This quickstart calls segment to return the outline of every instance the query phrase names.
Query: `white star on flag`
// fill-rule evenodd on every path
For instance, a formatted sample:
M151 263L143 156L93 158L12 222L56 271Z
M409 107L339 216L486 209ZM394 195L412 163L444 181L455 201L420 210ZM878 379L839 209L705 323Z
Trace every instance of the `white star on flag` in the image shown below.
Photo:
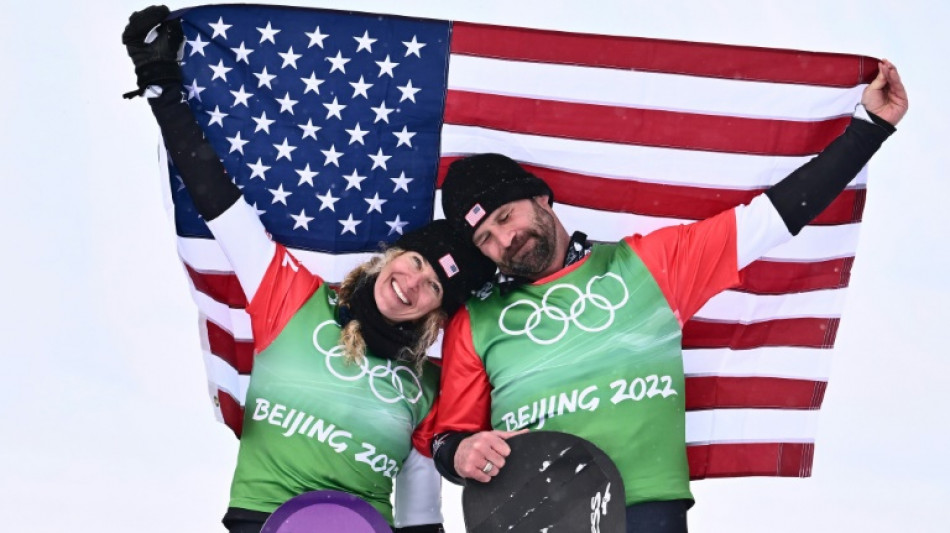
M350 139L349 144L358 143L365 146L365 143L363 139L369 132L368 130L362 130L358 122L353 129L348 129L344 131L350 134Z
M309 227L308 225L310 221L314 220L314 217L308 217L304 209L302 208L298 216L293 214L289 215L295 220L295 223L293 229L303 228L309 232Z
M419 43L417 40L417 36L414 35L410 42L402 42L407 48L405 55L406 58L410 55L414 55L417 57L421 58L421 48L427 45L424 43Z
M370 52L372 52L372 44L378 40L369 37L368 31L365 31L362 37L353 37L358 42L358 46L356 52L363 50Z
M378 107L372 107L371 109L375 112L376 116L374 120L374 124L381 120L384 122L389 123L389 115L396 109L388 109L384 100Z
M186 40L186 43L191 46L191 51L189 56L193 56L196 54L200 54L201 56L205 56L204 48L210 43L202 40L200 34L197 34L194 40Z
M194 79L191 85L187 85L183 86L187 89L187 97L189 100L194 99L201 101L200 95L206 88L199 85L197 79Z
M265 172L271 168L270 166L263 165L261 157L257 159L259 160L255 163L246 165L252 170L252 172L249 179L253 179L256 177L266 181Z
M235 62L244 62L248 64L250 63L249 56L255 50L246 48L243 40L237 48L230 48L235 53L236 57Z
M263 131L269 135L270 133L269 129L270 125L274 124L276 121L267 118L266 111L262 111L260 117L251 117L256 124L254 132Z
M302 185L306 183L312 187L314 187L313 178L319 174L319 172L311 171L309 162L307 163L304 169L300 169L294 170L299 176L298 186Z
M411 178L407 178L404 171L396 178L390 178L395 184L393 191L394 193L401 189L408 193L409 191L408 184L414 180Z
M273 79L277 77L276 75L272 75L267 72L267 68L265 65L260 73L252 73L258 80L258 88L265 86L269 89L273 89L270 83Z
M294 106L299 102L290 98L290 94L288 91L282 99L277 99L277 102L280 103L280 113L287 112L292 115L294 114Z
M287 138L285 136L283 143L272 145L279 151L275 159L279 161L281 158L285 158L289 161L292 161L291 153L298 148L294 146L289 145Z
M376 211L382 214L382 204L386 203L389 200L381 199L380 200L378 192L371 198L363 198L369 205L367 210L367 214Z
M407 126L403 126L402 131L398 132L391 132L397 137L398 141L396 146L398 147L404 144L408 147L412 147L411 139L417 133L408 131Z
M286 52L277 54L283 59L282 68L289 66L295 69L297 69L296 61L303 56L301 54L295 54L293 51L292 45Z
M318 25L314 31L315 32L304 32L310 40L308 45L308 49L309 48L316 45L323 49L323 41L330 35L321 33Z
M415 96L421 89L412 86L412 82L410 79L405 86L397 86L397 88L402 94L400 101L409 100L415 103Z
M206 113L210 115L209 125L217 124L222 127L224 126L223 119L229 115L226 113L224 113L219 110L219 106L216 105L213 111L207 111Z
M359 175L356 169L349 175L344 175L343 177L347 182L346 190L354 188L361 191L361 183L367 179L367 177Z
M311 118L308 118L307 124L298 124L298 127L303 130L302 134L301 139L309 137L317 141L316 132L323 128L313 125Z
M395 233L402 235L403 233L403 229L409 222L402 221L398 213L393 221L386 221L386 223L390 228L389 234L391 235Z
M387 170L386 163L392 156L384 154L381 147L375 155L373 154L367 154L369 158L373 161L372 170L374 170L379 167L384 168L382 169Z
M223 37L226 41L227 37L227 30L233 26L223 22L223 18L219 17L218 21L215 23L209 23L208 25L213 29L213 33L212 38L213 39L219 36Z
M269 40L272 44L276 44L274 37L282 30L278 29L273 29L270 21L269 20L265 28L257 28L261 35L260 39L259 44Z
M334 97L333 103L324 103L323 105L327 108L328 112L326 118L328 119L332 117L335 117L342 120L341 111L347 107L346 105L339 104L337 97Z
M317 78L314 71L312 71L310 77L306 78L299 78L307 85L303 92L305 94L311 91L316 94L320 94L319 87L325 81Z
M364 77L361 75L358 82L350 82L350 84L354 90L353 97L359 96L363 96L364 98L368 98L367 90L374 85L364 82Z
M230 148L229 153L237 151L243 155L243 148L249 141L241 139L241 132L237 131L234 137L227 137L226 140L230 142Z
M348 58L343 58L341 53L342 52L338 51L336 56L331 58L331 57L325 58L331 62L332 66L329 72L332 73L337 70L345 74L345 65L351 60Z
M325 195L315 195L321 201L320 212L325 208L335 212L334 204L340 199L336 198L332 195L332 191L328 190Z
M227 82L227 73L233 69L225 66L222 58L217 65L209 65L209 67L214 73L212 77L212 81L216 79L221 79L225 82Z
M377 61L376 63L380 69L378 77L381 77L385 74L392 78L394 77L393 69L400 64L398 63L392 62L389 55L387 55L384 61Z
M234 101L231 107L235 107L238 105L244 105L245 107L249 107L248 98L254 95L253 93L249 93L245 91L244 85L242 84L238 91L229 91L234 97Z
M356 226L363 222L360 220L354 220L352 214L349 214L347 219L337 221L344 227L341 231L341 235L350 232L356 235Z
M294 193L288 191L284 191L283 184L279 184L277 189L267 189L272 193L273 197L272 204L280 203L286 206L287 204L287 198Z
M331 145L330 150L321 150L321 153L323 153L326 159L325 158L324 166L329 166L331 163L335 166L339 167L339 158L344 154L341 152L337 152L335 149L335 145Z

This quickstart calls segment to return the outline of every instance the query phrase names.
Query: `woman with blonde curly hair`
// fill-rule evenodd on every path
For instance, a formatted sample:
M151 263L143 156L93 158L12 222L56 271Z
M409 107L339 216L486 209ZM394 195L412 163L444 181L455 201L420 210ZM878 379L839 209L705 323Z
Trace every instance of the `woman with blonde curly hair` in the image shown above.
M424 445L439 380L438 369L425 360L426 349L433 344L443 323L476 290L489 280L496 267L467 241L457 237L443 219L398 238L391 249L351 271L338 289L331 288L318 276L308 271L289 251L269 238L257 215L230 179L187 104L181 102L181 74L176 57L183 34L178 20L164 22L169 12L165 6L154 6L131 15L122 39L136 68L139 90L129 94L146 94L170 154L197 209L224 250L247 297L256 353L246 396L246 408L229 506L223 521L231 533L259 532L269 514L292 497L314 490L341 490L366 500L400 531L422 533L441 532L440 483ZM395 516L389 499L396 492Z

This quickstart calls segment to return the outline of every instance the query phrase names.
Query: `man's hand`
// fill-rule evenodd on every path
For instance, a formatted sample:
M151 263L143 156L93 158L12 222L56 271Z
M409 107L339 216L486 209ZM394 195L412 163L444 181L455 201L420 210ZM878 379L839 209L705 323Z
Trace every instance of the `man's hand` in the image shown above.
M505 458L512 452L509 446L505 441L510 437L524 433L529 430L523 430L510 432L494 430L477 433L462 440L458 447L454 459L454 464L456 471L461 477L473 479L482 482L488 482L495 476L505 464Z
M908 110L908 100L906 92L896 68L892 63L885 59L879 62L879 72L877 76L866 88L863 93L861 102L867 110L895 126L899 123Z

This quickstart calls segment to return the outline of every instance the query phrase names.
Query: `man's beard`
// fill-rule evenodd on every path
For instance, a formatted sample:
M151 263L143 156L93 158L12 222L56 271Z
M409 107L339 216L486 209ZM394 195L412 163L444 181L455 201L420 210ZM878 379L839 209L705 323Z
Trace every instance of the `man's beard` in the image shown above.
M552 263L554 258L556 238L556 226L554 216L533 203L535 216L532 227L518 234L509 246L509 252L505 253L499 266L502 272L508 275L533 279L539 278L549 267ZM533 240L534 246L523 255L518 255L524 246L528 245Z

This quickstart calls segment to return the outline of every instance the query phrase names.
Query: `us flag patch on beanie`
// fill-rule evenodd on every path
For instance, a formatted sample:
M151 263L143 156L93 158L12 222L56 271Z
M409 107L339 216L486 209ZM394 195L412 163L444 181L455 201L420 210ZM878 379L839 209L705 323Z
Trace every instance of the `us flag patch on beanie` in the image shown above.
M480 204L475 204L467 213L465 216L466 221L470 226L475 227L478 223L485 215L485 211Z
M460 270L451 254L447 254L439 259L439 262L448 277L450 278L459 273Z

